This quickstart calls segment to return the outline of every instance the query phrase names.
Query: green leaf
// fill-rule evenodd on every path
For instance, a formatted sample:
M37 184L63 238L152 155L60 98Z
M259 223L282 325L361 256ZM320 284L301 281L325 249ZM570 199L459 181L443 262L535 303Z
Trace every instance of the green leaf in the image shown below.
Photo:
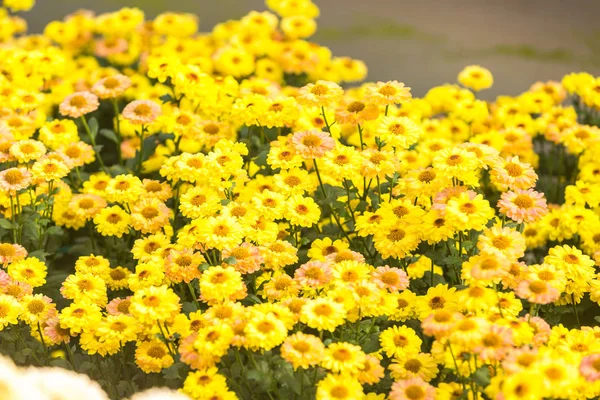
M472 376L473 380L479 385L482 387L486 387L489 385L490 381L490 372L488 367L484 366L478 368Z
M92 137L96 138L96 135L97 137L99 127L97 119L95 117L91 117L88 122L88 125L90 129Z
M164 103L170 102L174 102L174 99L171 94L165 94L159 97L159 99Z
M46 261L46 256L50 254L41 250L37 250L30 253L29 254L30 257L34 257L39 259L41 261Z
M80 366L79 365L78 372L83 373L97 369L96 364L93 363L88 361L84 361Z
M37 243L38 239L39 239L38 224L34 219L35 218L27 218L23 223L23 228L22 232L24 237L28 239L31 243Z
M236 258L234 256L230 256L223 259L223 262L228 264L231 265L235 265L237 262Z
M119 144L119 139L114 131L113 131L109 129L101 129L99 132L101 136L105 137L107 139L116 144Z
M181 379L180 373L181 369L185 367L184 363L178 362L177 362L170 367L162 371L163 377L167 380L177 380Z
M72 368L69 362L65 359L61 358L57 358L50 361L50 365L60 367L66 369L72 369Z
M196 305L192 302L184 302L182 305L182 311L187 314L197 311L197 309Z
M52 226L48 228L46 232L48 236L52 236L61 235L65 232L64 231L60 226Z
M0 227L5 229L9 230L13 229L13 225L12 222L6 219L2 218L1 220L0 218Z

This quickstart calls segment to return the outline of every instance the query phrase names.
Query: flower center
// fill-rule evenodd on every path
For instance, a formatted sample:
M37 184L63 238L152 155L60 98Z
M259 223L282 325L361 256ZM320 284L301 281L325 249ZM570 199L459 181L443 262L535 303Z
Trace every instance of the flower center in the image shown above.
M520 208L527 209L532 208L534 204L532 198L526 195L519 195L513 200L514 204L518 206Z
M24 175L23 174L20 170L16 169L11 169L6 172L4 176L5 181L11 185L15 185L19 183L24 179Z

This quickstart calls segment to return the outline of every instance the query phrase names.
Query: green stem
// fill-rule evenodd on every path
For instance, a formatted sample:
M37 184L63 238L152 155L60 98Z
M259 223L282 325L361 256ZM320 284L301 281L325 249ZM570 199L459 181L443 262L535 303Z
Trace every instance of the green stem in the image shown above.
M574 294L575 293L571 294L572 305L576 319L579 330L581 327L581 325L577 309L575 301L575 297Z
M195 291L191 283L192 282L187 282L187 284L195 305L196 305L198 311L200 309L200 305L196 296Z
M144 135L146 131L145 126L142 125L141 133L137 136L140 138L140 147L136 164L136 171L138 175L141 173L143 161L144 143Z
M45 342L39 321L37 323L37 328L44 351L44 356L45 354L46 361L48 361L48 357L49 353L48 354L48 349Z
M321 106L321 114L323 117L325 124L327 128L327 132L331 133L330 125L329 124L327 120L326 114L323 106Z
M460 377L460 374L458 364L455 356L451 346L451 344L448 340L448 347L452 357L456 371L457 378L458 377ZM463 393L466 388L465 384L462 378L460 378L460 380L462 387L463 391Z
M325 198L327 197L327 195L323 184L316 159L313 158L313 163L318 179L320 186L320 187Z
M75 365L74 359L69 343L65 342L64 345L66 349L66 354L67 352L68 359L73 369L73 371L77 372L77 369Z
M118 140L117 145L117 155L119 164L122 164L121 143L121 138L120 119L119 117L120 113L117 100L118 99L114 98L110 101L112 102L115 118L116 124L116 136Z
M364 149L363 132L363 130L360 124L357 125L359 134L361 149L362 150Z
M80 118L85 129L89 137L93 147L93 149L95 153L99 163L102 169L108 174L108 170L102 159L100 154L97 148L95 137L92 133L85 116L81 116Z
M12 228L11 228L13 236L13 241L16 245L17 241L17 225L15 219L16 212L14 204L14 202L12 194L9 194L10 203L11 211L11 218ZM16 193L17 198L18 197L18 193Z
M163 329L159 321L157 319L157 323L162 336L165 340L165 344L167 348L169 353L172 357L175 362L175 355L172 349L171 348L169 341L163 330Z

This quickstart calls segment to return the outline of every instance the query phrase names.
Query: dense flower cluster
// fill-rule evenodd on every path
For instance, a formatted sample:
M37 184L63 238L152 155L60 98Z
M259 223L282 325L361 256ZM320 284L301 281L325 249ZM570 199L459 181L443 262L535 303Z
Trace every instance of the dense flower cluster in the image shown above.
M525 93L485 102L475 95L494 84L490 70L472 65L459 72L458 83L434 87L422 98L412 97L410 89L397 80L349 86L366 78L366 65L306 40L315 32L319 8L309 0L266 0L269 9L219 24L209 33L199 33L195 15L166 12L147 22L141 9L129 8L98 15L82 10L47 26L43 35L26 35L23 19L0 12L0 98L0 264L0 334L2 350L27 370L0 360L0 396L4 399L264 399L375 399L406 400L461 399L588 399L600 397L600 330L596 321L600 299L600 118L600 79L584 73L566 75L561 82L537 82ZM34 1L4 1L13 12L29 9Z

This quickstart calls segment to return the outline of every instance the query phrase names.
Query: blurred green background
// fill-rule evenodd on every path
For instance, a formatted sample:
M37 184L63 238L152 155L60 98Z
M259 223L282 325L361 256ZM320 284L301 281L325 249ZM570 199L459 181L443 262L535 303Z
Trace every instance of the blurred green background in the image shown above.
M497 83L483 94L488 99L500 94L517 94L525 90L536 80L560 80L564 74L574 71L586 71L600 76L600 33L597 22L600 11L600 2L591 0L372 0L314 0L321 8L318 33L311 39L331 48L335 55L347 55L364 60L369 68L369 80L397 79L412 87L415 95L422 95L431 86L453 81L464 65L476 63L488 67L494 74ZM199 15L203 32L209 30L218 22L242 16L252 9L266 10L263 0L38 0L36 7L24 16L29 22L31 31L40 32L49 21L60 18L76 9L85 8L100 12L110 11L125 6L135 6L142 9L151 17L165 10L192 12Z

